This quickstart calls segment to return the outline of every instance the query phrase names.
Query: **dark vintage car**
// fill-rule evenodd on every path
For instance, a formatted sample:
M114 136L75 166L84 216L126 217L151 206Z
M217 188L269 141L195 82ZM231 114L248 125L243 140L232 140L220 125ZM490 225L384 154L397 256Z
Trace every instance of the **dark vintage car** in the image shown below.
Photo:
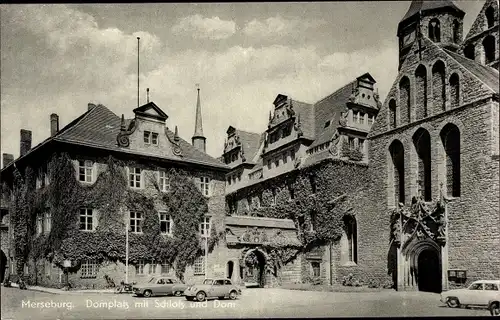
M187 300L192 301L195 299L198 301L203 301L210 298L217 298L219 299L228 298L232 300L236 299L238 295L241 295L241 290L236 286L232 284L231 280L227 279L205 279L203 284L199 284L190 286L183 292Z
M170 295L181 296L184 292L188 286L186 284L182 283L175 279L170 277L153 277L146 283L141 284L137 284L133 286L133 291L135 295L140 296L149 297L155 295Z

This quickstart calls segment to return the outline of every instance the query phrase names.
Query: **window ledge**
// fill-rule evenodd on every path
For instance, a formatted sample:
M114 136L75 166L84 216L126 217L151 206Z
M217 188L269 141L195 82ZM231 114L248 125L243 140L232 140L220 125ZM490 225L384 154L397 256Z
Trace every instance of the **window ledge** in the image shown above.
M87 181L81 181L79 180L80 183L86 185L91 185L95 182L93 181L89 182Z
M79 231L84 232L94 232L97 230L93 229L95 230L83 230L79 229Z
M353 267L358 266L358 264L352 261L348 261L350 262L345 262L340 265L343 267Z

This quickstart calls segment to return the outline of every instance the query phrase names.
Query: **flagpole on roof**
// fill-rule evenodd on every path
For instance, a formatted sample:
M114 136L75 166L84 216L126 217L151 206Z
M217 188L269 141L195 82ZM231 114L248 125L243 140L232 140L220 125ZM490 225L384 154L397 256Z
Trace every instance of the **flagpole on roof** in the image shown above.
M139 67L140 49L140 37L137 37L138 44L137 51L137 72L138 70L137 77L137 107L141 106L140 105L140 93L139 88L140 90L139 83Z

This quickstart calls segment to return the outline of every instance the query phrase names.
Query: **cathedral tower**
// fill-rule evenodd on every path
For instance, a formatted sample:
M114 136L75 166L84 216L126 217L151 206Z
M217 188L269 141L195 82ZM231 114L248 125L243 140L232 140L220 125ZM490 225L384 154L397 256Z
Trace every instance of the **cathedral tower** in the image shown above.
M463 36L463 18L465 13L460 9L450 0L413 0L410 7L398 26L399 50L399 68L408 55L414 54L410 50L414 42L420 34L425 36L434 42L452 51L456 51L461 43Z

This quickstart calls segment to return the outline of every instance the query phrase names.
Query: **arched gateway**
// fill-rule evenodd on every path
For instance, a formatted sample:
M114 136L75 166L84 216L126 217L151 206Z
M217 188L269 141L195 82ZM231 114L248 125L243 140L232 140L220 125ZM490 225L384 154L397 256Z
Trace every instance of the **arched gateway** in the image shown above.
M391 219L391 248L390 255L394 255L396 264L392 270L397 290L415 290L440 293L446 286L446 277L443 275L447 267L447 240L446 222L447 218L446 205L447 200L441 192L441 199L434 203L425 202L421 199L413 198L410 208L400 204L399 208L393 211Z
M244 268L243 280L247 286L254 286L262 288L266 285L266 271L267 256L265 252L257 248L244 251L242 264Z

